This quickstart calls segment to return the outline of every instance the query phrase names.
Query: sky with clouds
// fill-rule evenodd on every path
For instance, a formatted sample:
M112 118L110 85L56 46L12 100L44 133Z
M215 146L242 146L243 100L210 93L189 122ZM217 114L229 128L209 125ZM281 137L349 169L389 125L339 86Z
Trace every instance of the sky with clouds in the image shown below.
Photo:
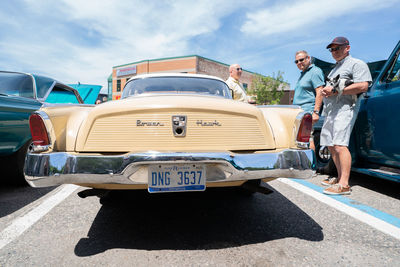
M228 64L238 63L247 70L266 75L273 75L279 71L284 72L284 78L293 87L299 75L299 71L293 62L295 51L306 50L312 55L326 61L333 62L330 54L325 47L335 36L346 36L350 41L352 55L367 62L386 59L400 38L400 19L399 12L400 0L292 0L288 1L186 0L168 0L164 1L146 0L115 1L103 0L90 1L66 0L53 1L47 0L3 0L0 9L0 69L35 73L49 76L66 83L80 83L107 85L107 79L114 66L147 59L182 56L195 54Z

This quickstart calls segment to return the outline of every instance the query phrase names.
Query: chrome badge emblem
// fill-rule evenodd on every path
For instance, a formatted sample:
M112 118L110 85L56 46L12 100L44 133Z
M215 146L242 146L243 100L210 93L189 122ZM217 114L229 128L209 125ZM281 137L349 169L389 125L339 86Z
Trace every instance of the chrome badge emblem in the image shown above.
M172 122L173 132L174 136L183 137L187 134L186 133L187 117L184 115L176 115L172 116Z

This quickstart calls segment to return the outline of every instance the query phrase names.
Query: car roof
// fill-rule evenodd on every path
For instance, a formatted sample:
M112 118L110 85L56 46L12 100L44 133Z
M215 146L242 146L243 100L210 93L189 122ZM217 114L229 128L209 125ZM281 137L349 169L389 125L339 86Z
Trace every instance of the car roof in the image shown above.
M218 80L224 82L226 82L224 80L218 77L204 74L200 74L184 73L152 73L150 74L140 74L136 76L130 78L129 81L131 80L147 78L162 77L179 77L198 78L204 78Z
M23 72L11 71L0 70L1 73L9 73L22 74L31 76L33 74Z
M13 71L8 71L0 70L1 73L10 73L21 74L30 76L35 77L42 77L50 79L58 83L62 84L64 83L60 82L57 80L53 78L47 76L36 74L23 72Z
M11 73L27 75L33 77L43 77L52 80L58 84L59 85L66 86L70 88L74 89L74 88L70 86L65 83L58 81L58 80L48 76L36 74L23 72L14 71L10 71L0 70L0 73Z
M69 90L76 91L78 94L78 101L82 103L84 103L78 91L74 88L70 86L65 83L59 81L53 78L47 76L23 72L11 71L0 70L0 73L10 73L21 74L29 76L35 78L33 79L37 79L34 77L43 77L52 80L55 85L62 87ZM38 98L36 95L35 99L39 100L42 98ZM48 91L49 91L48 89L47 93L48 95ZM51 86L49 89L52 88Z

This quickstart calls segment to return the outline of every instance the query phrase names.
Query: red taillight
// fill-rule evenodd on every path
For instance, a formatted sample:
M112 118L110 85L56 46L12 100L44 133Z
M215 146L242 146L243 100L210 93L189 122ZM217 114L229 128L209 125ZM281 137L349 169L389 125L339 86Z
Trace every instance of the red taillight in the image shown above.
M312 116L308 113L304 115L300 124L300 125L297 136L297 141L300 142L309 142L312 126Z
M30 128L32 137L33 144L36 146L42 146L49 145L49 139L47 133L47 132L43 119L37 114L32 114L29 119Z

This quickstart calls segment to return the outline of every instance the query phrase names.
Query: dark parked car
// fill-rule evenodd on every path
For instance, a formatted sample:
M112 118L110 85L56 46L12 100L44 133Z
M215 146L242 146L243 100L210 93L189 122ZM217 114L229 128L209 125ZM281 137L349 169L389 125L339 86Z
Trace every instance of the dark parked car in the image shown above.
M32 112L37 110L45 103L51 103L46 105L53 103L84 103L76 90L51 78L31 74L15 72L0 71L0 163L3 165L1 177L2 182L6 179L13 184L20 184L25 183L23 172L25 157L27 150L31 143L31 136L28 119Z
M400 42L399 42L374 81L368 92L359 97L359 111L356 122L354 126L349 146L352 156L352 171L363 173L377 177L400 182L400 144L399 140L400 132L400 118L397 114L397 108L400 101ZM319 132L322 126L322 121L313 127L316 133L315 144L316 142L317 160L319 165L323 167L323 171L327 173L334 173L334 165L326 148L319 146Z

